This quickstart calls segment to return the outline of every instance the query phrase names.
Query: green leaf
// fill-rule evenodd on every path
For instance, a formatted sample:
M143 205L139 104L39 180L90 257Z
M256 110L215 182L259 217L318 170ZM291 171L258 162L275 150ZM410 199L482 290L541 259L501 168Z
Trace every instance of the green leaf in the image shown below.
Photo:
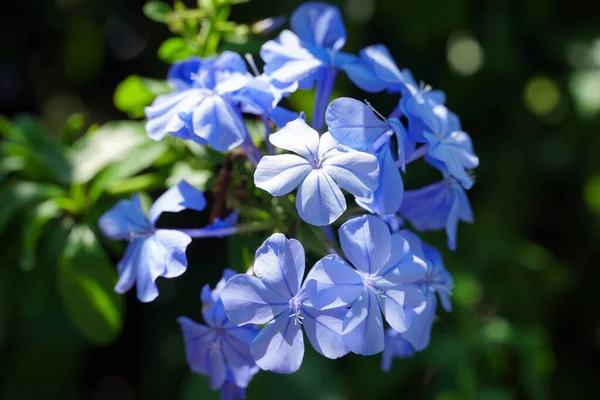
M194 52L183 38L176 37L174 38L170 38L163 42L159 48L158 53L159 59L168 63L173 63L180 60L185 59L193 55Z
M214 175L213 171L207 170L194 170L187 162L179 162L174 165L170 175L166 182L167 186L172 186L177 185L180 181L184 180L203 191L207 190L207 185L209 181Z
M168 14L173 11L171 7L167 4L161 1L149 1L144 5L143 10L144 14L151 20L156 22L165 23L167 18Z
M89 193L89 197L92 201L96 201L100 196L103 193L116 182L125 178L129 178L138 173L151 166L168 151L169 147L165 142L155 142L149 139L146 144L133 149L129 152L128 157L121 161L110 165L101 171L92 182Z
M127 159L131 159L130 155L132 150L148 144L151 140L146 135L142 123L130 121L114 121L108 123L91 133L87 134L76 142L73 146L69 155L73 166L73 179L74 183L87 183L104 168L110 164L123 161Z
M20 268L24 271L29 271L33 269L36 263L37 247L39 239L45 225L57 216L60 212L60 208L55 199L49 199L39 204L28 213L22 221L23 229L21 232L22 236L22 242L20 262Z
M114 94L114 103L117 109L126 113L132 118L140 118L144 116L144 107L149 106L158 95L168 93L172 90L165 80L158 80L147 78L143 78L136 75L131 75L118 85Z
M29 182L19 182L3 188L0 192L0 234L4 230L9 222L22 210L26 209L34 204L47 199L66 195L62 188L54 185Z
M114 267L98 243L94 234L90 228L84 225L79 225L72 230L68 238L66 247L59 261L58 282L58 290L64 306L69 317L73 323L87 339L96 344L108 344L116 339L122 328L123 316L123 297L112 290L117 281L117 276Z

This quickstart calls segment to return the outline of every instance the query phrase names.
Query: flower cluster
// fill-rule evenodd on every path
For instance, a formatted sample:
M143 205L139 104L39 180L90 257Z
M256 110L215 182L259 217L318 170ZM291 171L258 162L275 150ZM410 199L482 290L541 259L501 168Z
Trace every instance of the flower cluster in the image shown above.
M258 250L253 264L247 273L237 274L227 269L214 291L205 285L202 295L204 326L182 316L179 320L186 343L187 358L193 372L209 376L212 389L222 389L223 398L242 398L252 376L260 369L289 374L301 368L305 343L303 331L312 347L326 358L337 359L350 352L362 355L383 354L382 369L389 370L393 357L407 357L427 347L439 300L446 311L451 309L452 278L444 267L440 253L409 230L446 230L448 247L455 250L458 221L473 222L473 216L466 193L474 184L472 170L479 165L469 135L462 130L458 117L446 107L444 93L416 83L410 71L398 69L385 45L367 46L357 56L341 52L347 38L338 8L322 3L305 3L291 15L291 31L285 29L276 40L266 42L259 53L265 63L264 73L251 75L242 56L228 51L214 58L193 58L174 64L167 75L173 92L158 97L146 110L148 137L159 141L168 134L225 152L241 147L254 167L254 185L273 196L294 197L297 214L287 216L323 228L323 245L328 253L305 274L305 250L301 243L284 235L296 231L280 225ZM201 229L156 229L156 221L163 211L203 210L207 204L202 193L183 181L160 197L145 216L138 197L121 201L98 221L101 229L109 238L131 241L118 267L120 279L115 289L122 294L136 284L139 301L151 301L158 296L157 277L173 278L182 274L187 266L185 251L192 238L215 237L220 238L247 231L252 218L239 209ZM386 118L366 102L340 97L329 103L336 76L341 70L360 88L370 93L385 91L401 99ZM403 176L412 162L422 160L440 172L442 180L419 189L404 190ZM312 119L308 125L302 112L295 113L279 106L283 99L298 89L316 89ZM244 119L256 117L264 126L264 140L251 139ZM352 196L364 215L351 218L345 214L348 200L342 189ZM337 221L343 222L335 236L331 226ZM272 134L273 124L281 128Z

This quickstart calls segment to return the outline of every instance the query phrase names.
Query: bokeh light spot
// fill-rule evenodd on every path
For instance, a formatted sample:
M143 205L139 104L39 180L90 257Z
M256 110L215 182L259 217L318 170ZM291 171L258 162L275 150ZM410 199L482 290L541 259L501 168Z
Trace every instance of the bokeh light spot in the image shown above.
M524 90L524 102L530 111L539 116L544 116L551 113L553 111L558 107L560 100L560 91L555 81L548 77L544 76L537 76L530 79L526 84Z
M506 342L510 335L511 331L511 327L509 323L505 319L501 318L494 318L488 322L484 328L484 333L487 339L493 342L501 343Z
M465 34L456 34L449 37L447 48L447 58L450 68L455 72L461 75L467 76L476 73L482 66L484 62L484 52L481 46L476 39L469 35Z

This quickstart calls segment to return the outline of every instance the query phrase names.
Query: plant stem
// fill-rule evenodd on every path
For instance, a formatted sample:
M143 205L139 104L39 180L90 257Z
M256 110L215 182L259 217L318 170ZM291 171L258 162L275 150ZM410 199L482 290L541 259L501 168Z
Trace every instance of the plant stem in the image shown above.
M331 96L337 75L337 69L332 66L326 69L324 79L318 82L315 97L315 101L311 123L312 128L320 132L325 124L325 115L329 100Z
M230 236L235 234L259 232L272 229L276 227L276 224L271 220L266 221L251 222L229 227L225 227L213 229L208 229L204 228L198 229L176 229L179 231L188 235L193 238L220 238Z

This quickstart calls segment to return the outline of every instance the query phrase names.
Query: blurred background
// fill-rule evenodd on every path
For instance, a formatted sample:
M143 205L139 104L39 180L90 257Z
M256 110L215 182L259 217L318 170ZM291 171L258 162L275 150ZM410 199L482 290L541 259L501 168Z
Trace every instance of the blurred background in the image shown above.
M447 92L447 106L461 117L464 129L471 134L481 165L476 172L477 185L468 193L475 215L474 225L459 225L457 252L446 251L443 232L427 234L423 238L442 249L446 266L455 278L454 313L440 312L429 348L412 359L396 360L390 373L380 372L380 357L349 356L334 362L307 351L302 369L292 376L258 373L248 391L248 399L444 399L596 399L600 397L600 290L600 156L600 4L582 0L419 0L338 0L349 33L345 51L356 53L367 44L386 43L400 66L410 68L417 79ZM190 266L183 278L159 281L161 296L151 304L139 304L133 291L121 297L86 284L85 275L69 275L67 264L105 263L108 278L96 277L95 283L111 281L122 247L96 243L91 223L116 200L139 188L158 194L166 177L147 173L134 178L114 172L115 154L136 146L112 140L107 161L97 160L92 172L61 165L57 144L68 145L91 125L130 118L118 108L126 110L129 96L113 97L116 86L132 74L163 80L169 65L157 57L157 49L172 35L166 25L151 21L142 13L143 0L35 0L12 3L13 11L0 12L0 112L5 133L0 188L0 399L182 399L217 399L206 379L188 372L177 317L184 314L200 322L199 290L205 283L216 284L223 267L234 267L249 254L234 254L233 245L215 239L195 241L188 251ZM301 1L254 0L234 7L230 20L250 24L268 16L289 15ZM334 94L368 99L385 115L397 104L396 96L363 94L341 75ZM99 173L112 183L98 184L98 208L84 213L78 203L87 174ZM410 165L405 185L412 189L438 178L428 167ZM151 164L170 171L166 176L187 175L206 182L193 171L173 172L174 159L155 146ZM89 289L87 301L98 306L107 300L112 307L100 310L105 323L98 325L73 291ZM252 37L246 44L226 44L222 47L257 55L263 38ZM209 211L177 219L197 227L208 222ZM310 108L311 95L302 92L289 100L295 108ZM94 156L77 140L74 158L85 161ZM55 190L60 202L37 201ZM34 173L22 166L23 160L39 163ZM34 155L23 153L24 140L29 147L42 149ZM63 220L54 220L57 210L72 210ZM98 129L110 139L110 124ZM97 249L106 249L109 261L96 254ZM106 169L118 175L118 186ZM135 174L149 165L133 167Z

